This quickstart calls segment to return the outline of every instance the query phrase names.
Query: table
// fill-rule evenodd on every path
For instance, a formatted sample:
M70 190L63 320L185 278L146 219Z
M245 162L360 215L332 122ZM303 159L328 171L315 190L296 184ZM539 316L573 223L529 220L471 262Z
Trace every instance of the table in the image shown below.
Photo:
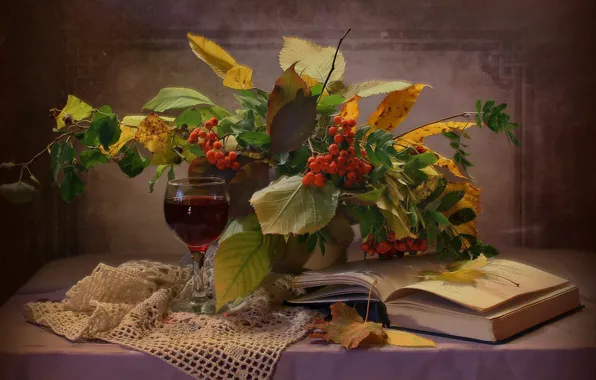
M506 251L501 257L518 260L560 275L579 285L584 310L531 332L505 345L490 345L446 338L431 337L438 344L436 349L410 349L394 347L385 347L347 351L339 346L316 343L306 340L289 347L282 355L273 379L367 379L458 379L590 379L596 372L596 276L596 254L561 250L515 250ZM157 358L112 344L100 343L72 343L43 329L25 322L21 312L23 303L42 298L59 300L63 297L65 289L91 270L99 259L110 264L123 258L97 256L90 258L78 258L60 263L52 263L35 276L31 281L0 308L0 378L9 380L128 379L163 379L190 380L189 376Z

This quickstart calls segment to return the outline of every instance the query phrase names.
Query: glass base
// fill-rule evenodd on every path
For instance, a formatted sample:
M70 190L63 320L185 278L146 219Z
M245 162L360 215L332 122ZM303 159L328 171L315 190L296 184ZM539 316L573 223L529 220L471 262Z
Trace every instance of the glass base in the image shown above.
M173 302L170 309L174 312L188 312L200 314L216 314L215 304L215 300L211 299L204 297L206 298L199 298L191 300L192 301L185 300Z
M216 313L215 302L214 295L209 283L209 279L204 267L205 253L208 247L206 246L199 251L190 251L190 263L181 262L182 265L187 264L193 265L192 284L192 294L191 299L181 300L174 302L170 305L171 310L175 312L188 312L206 314L212 314Z

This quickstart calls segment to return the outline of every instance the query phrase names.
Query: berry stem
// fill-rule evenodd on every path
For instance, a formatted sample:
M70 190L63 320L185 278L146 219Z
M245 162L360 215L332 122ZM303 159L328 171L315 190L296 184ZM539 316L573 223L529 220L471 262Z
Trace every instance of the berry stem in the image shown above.
M311 156L314 156L315 154L315 153L310 137L307 139L309 146L309 147L311 151Z

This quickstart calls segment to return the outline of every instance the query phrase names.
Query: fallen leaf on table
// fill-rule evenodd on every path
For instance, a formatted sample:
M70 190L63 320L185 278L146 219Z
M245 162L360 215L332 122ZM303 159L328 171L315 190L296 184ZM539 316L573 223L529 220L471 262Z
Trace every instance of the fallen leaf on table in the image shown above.
M361 347L375 345L392 345L406 347L436 347L433 341L420 337L414 334L395 330L384 329L381 324L372 322L365 322L360 316L355 309L350 307L344 303L340 302L330 306L332 318L332 320L328 322L320 320L311 325L310 329L314 331L309 334L309 338L319 338L339 344L348 349L357 347Z
M387 336L387 340L386 344L403 347L436 347L436 344L432 340L419 336L415 334L403 331L397 330L385 329Z

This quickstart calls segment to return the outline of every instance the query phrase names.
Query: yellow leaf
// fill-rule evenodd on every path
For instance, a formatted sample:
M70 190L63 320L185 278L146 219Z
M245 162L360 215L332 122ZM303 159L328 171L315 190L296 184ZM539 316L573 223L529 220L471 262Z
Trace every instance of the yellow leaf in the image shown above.
M317 85L318 84L320 84L320 82L313 78L307 75L304 74L300 75L300 76L306 84L308 88L310 88ZM325 91L326 93L326 90Z
M477 279L486 278L487 274L481 269L489 263L487 258L482 253L476 259L457 262L452 267L453 270L443 270L439 272L427 271L419 273L419 276L426 280L434 280L452 283L474 285Z
M295 70L302 75L306 75L316 80L321 83L323 83L330 71L336 49L336 47L323 47L310 41L292 37L284 37L284 44L280 52L279 59L281 68L285 71L291 66L296 63ZM338 52L333 71L330 77L327 89L331 87L333 83L342 80L345 70L345 60L342 53Z
M451 122L440 122L413 129L413 130L403 134L399 137L413 142L418 144L422 144L424 142L424 138L435 135L445 132L453 131L460 132L468 128L476 126L474 122L465 121L465 122Z
M106 154L111 157L114 157L123 147L127 142L135 138L136 128L131 127L121 124L120 126L121 130L121 134L117 142L109 146L109 151L106 152L100 144L99 148L102 154Z
M396 239L400 239L414 236L409 229L409 225L407 216L405 211L401 208L396 206L387 196L382 196L376 204L385 218L387 219L392 230L395 234Z
M84 102L80 99L72 95L68 95L67 103L60 113L56 116L57 129L63 129L66 125L64 119L66 116L70 116L70 118L73 122L82 120L90 116L94 108Z
M413 348L424 347L436 347L436 344L432 340L419 336L415 334L403 331L390 329L386 329L384 330L387 335L387 344L402 347L409 347Z
M136 130L135 139L144 145L150 152L157 153L164 152L167 150L170 140L170 128L168 124L155 113L151 113L141 122Z
M252 69L237 63L235 59L227 52L217 44L200 35L195 35L188 33L189 44L195 55L209 65L212 69L220 78L224 79L224 85L231 88L238 89L248 89L253 87L252 80Z
M373 130L380 129L391 131L394 129L405 119L415 103L422 89L428 85L422 84L414 84L406 89L397 91L390 93L370 116L368 120L368 124L371 125Z
M337 92L346 98L351 98L356 95L362 97L366 97L379 94L390 93L395 91L404 90L412 86L412 83L403 81L387 81L374 80L370 81L348 85Z
M341 111L339 115L343 118L346 119L350 119L357 120L357 119L359 115L359 106L358 101L360 100L360 96L356 95L355 96L351 98L348 102L344 103L344 104Z
M446 186L444 194L454 191L464 191L464 196L454 207L443 213L447 217L462 209L467 208L472 209L477 216L481 211L481 205L480 201L481 189L467 182L457 183L450 183ZM479 235L476 226L476 218L474 220L454 227L459 234L469 234L475 236Z

